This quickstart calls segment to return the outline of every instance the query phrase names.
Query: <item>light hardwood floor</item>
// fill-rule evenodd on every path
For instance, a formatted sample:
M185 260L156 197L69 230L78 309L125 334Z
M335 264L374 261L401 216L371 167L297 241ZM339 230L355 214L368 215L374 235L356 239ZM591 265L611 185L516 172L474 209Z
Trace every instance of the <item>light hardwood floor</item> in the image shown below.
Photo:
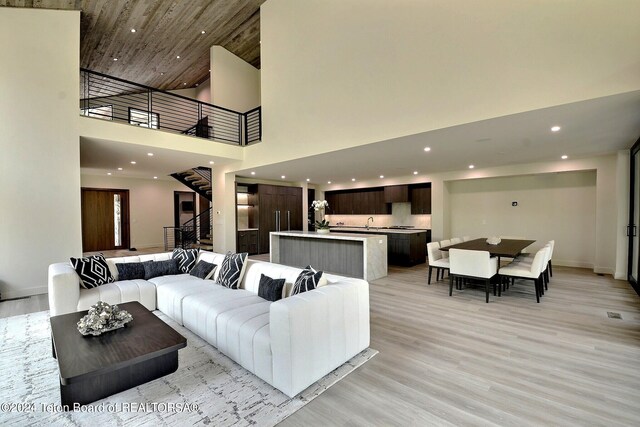
M426 265L409 268L390 267L389 276L371 283L371 347L381 351L378 355L283 422L281 426L318 425L417 425L561 425L633 426L640 423L640 299L626 282L598 276L587 270L556 267L549 290L537 305L531 283L521 282L486 305L483 291L478 288L465 289L448 296L448 285L445 281L426 286ZM30 302L0 302L0 317L46 309L46 298L36 297ZM621 313L622 319L608 319L607 311Z

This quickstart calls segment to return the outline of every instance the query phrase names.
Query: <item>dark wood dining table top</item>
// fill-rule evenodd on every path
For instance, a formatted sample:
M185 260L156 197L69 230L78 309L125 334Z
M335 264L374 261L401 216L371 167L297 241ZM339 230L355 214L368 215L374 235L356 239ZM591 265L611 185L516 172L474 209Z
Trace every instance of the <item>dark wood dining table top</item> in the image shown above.
M515 258L524 248L536 242L534 240L502 239L498 245L491 245L486 242L487 238L480 238L440 248L443 252L453 248L458 249L476 250L483 251L488 251L491 256L506 257Z

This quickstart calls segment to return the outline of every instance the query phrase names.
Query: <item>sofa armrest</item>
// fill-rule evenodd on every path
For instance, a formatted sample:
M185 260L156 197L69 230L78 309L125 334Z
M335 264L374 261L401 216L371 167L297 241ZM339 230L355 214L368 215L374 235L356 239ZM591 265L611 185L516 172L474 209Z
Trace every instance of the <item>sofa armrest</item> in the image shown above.
M358 279L344 279L338 282L272 303L270 310L270 331L273 368L273 385L291 397L300 392L369 346L370 337L369 320L369 283Z
M79 311L77 309L80 293L80 280L77 273L69 263L58 263L49 265L48 274L48 294L50 314L52 316Z

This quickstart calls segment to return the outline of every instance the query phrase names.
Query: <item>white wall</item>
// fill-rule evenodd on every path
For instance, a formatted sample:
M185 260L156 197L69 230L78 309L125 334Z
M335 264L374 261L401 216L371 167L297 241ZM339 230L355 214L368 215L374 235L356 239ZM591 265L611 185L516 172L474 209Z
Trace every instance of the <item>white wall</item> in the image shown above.
M199 101L207 103L211 103L211 81L212 80L208 79L200 84L196 89L196 97Z
M79 34L80 14L76 11L60 11L2 7L0 11L0 55L3 59L0 68L0 201L0 291L3 299L46 292L48 264L81 255L79 142L78 133L79 63ZM24 88L38 88L28 92Z
M505 177L455 181L447 182L450 201L450 235L460 237L467 235L474 237L501 236L520 236L537 241L536 246L540 246L550 240L555 239L554 264L591 268L595 267L596 219L596 170L525 176ZM511 205L513 201L519 204L515 207Z
M81 177L81 186L89 188L102 188L125 189L129 190L130 216L130 246L138 249L152 247L163 246L163 226L174 226L174 191L190 191L187 187L177 181L161 180L154 180L97 175L83 175Z
M638 53L640 3L636 0L619 0L613 8L610 0L561 1L449 0L416 1L362 0L280 0L267 2L261 6L261 64L263 123L263 143L250 147L245 168L291 159L521 112L640 89L640 63Z
M211 76L211 102L212 104L243 113L259 106L261 93L260 84L260 70L259 70L220 46L212 46L210 50Z

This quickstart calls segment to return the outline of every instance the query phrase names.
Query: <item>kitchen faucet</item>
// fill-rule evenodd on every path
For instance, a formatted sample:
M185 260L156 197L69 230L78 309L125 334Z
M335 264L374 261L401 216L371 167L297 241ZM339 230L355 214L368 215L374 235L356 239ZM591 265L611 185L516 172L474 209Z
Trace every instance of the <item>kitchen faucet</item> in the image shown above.
M369 228L369 221L370 219L373 224L374 220L373 217L369 217L367 220L366 227L367 231Z

